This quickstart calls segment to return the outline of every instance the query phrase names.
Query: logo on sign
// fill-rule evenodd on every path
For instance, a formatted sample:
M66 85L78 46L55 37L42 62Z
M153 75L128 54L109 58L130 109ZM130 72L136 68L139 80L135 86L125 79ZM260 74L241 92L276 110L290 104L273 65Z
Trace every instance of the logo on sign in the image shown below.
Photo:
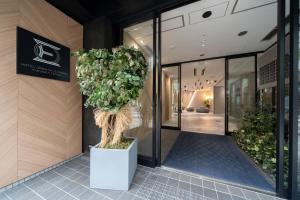
M34 53L36 57L32 59L35 61L48 64L53 66L60 67L61 67L60 63L59 65L60 57L59 51L61 50L60 48L35 38L32 39L36 42L34 43L36 43L34 47Z

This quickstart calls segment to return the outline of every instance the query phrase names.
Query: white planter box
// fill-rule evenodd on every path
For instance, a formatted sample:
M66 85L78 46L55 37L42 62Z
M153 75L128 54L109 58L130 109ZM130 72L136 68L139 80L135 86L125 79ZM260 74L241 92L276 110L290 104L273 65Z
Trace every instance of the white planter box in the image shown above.
M118 190L129 190L130 185L134 176L137 166L137 143L138 143L137 139L134 139L130 146L126 149L108 149L98 148L92 147L90 151L90 187L93 188L107 189Z

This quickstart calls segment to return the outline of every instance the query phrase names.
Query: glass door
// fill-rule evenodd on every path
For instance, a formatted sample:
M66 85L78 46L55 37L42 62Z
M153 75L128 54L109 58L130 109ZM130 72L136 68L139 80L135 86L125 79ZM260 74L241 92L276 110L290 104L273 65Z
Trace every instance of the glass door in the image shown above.
M251 109L255 108L256 90L255 71L256 65L255 56L250 56L248 57L230 58L226 60L227 64L227 98L227 120L228 132L232 132L240 128L242 116L246 111L250 111Z
M179 65L177 66L162 66L161 79L162 83L161 84L161 103L162 101L161 108L161 127L163 128L176 129L180 129L181 112L180 91L180 67Z
M140 92L139 98L134 102L132 104L131 108L133 121L129 128L128 135L133 137L137 137L139 141L138 150L138 159L139 163L150 166L155 166L155 142L156 133L155 129L156 125L155 112L156 90L155 67L156 69L155 56L156 37L155 37L154 33L156 29L156 24L155 20L151 19L146 21L123 28L123 34L122 36L124 45L138 49L143 52L143 54L147 61L148 65L148 75L146 81L145 79L144 88Z

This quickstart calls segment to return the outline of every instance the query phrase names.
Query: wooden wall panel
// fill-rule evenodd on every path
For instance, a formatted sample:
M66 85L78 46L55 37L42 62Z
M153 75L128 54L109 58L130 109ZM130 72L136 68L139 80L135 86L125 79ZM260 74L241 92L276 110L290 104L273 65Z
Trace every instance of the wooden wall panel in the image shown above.
M80 154L82 149L82 101L75 75L75 59L71 58L71 82L66 82L21 75L16 75L16 26L19 26L43 36L49 39L69 47L72 51L82 48L83 36L83 27L79 24L43 0L0 0L0 87L0 187L4 186L21 178L25 177L73 156Z
M18 22L18 15L17 2L12 0L0 0L0 69L1 67L0 74L0 187L4 186L16 180L17 180L17 128L18 106L18 86L15 63L16 63L16 49L15 45L16 41L15 35L16 35L15 27Z
M19 127L18 136L19 140L18 151L18 177L24 177L78 154L81 153L82 140L81 137L81 95L76 81L75 72L74 58L71 59L71 82L65 82L27 76L19 76ZM83 31L82 26L59 11L44 1L40 0L19 0L20 18L20 26L54 41L69 47L71 51L82 47L82 40Z

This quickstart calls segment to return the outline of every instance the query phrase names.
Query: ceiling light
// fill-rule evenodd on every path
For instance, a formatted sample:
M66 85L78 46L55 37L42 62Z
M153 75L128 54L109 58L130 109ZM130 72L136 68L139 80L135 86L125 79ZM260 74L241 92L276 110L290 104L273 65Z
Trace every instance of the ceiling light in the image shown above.
M206 46L203 42L201 46L204 47Z
M249 32L247 31L242 31L238 33L238 36L243 36L247 34Z
M137 27L132 30L135 31L136 31L140 28Z
M143 40L139 41L143 44L144 44L144 41Z
M169 46L170 49L174 49L176 46L172 44L172 45Z
M202 16L204 18L208 18L212 15L212 11L207 11L203 13Z

